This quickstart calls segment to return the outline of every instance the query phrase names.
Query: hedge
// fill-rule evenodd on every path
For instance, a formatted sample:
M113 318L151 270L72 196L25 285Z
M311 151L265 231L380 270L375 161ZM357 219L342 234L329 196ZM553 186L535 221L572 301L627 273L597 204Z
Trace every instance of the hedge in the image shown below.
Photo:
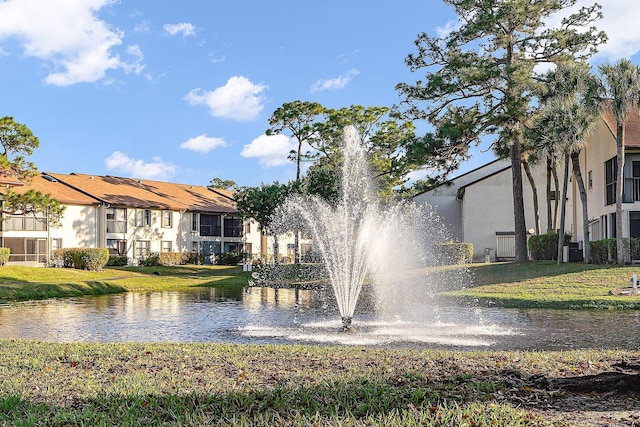
M617 244L615 238L599 240L590 242L590 262L594 264L605 264L617 261ZM632 260L640 259L640 238L624 238L624 245Z
M10 248L0 247L0 265L4 265L8 262L10 254Z
M129 260L127 256L121 255L110 255L106 265L109 266L127 266L129 262Z
M52 261L56 264L62 264L63 267L68 268L83 269L95 271L100 270L106 265L109 259L109 253L107 248L65 248L63 249L58 249L53 253Z
M559 236L557 232L550 232L543 234L530 236L528 240L528 247L530 255L533 260L557 260L558 242ZM565 234L564 245L567 246L571 239L571 234Z
M473 243L454 243L450 243L440 244L436 246L435 251L436 262L442 265L461 264L472 262L473 258Z

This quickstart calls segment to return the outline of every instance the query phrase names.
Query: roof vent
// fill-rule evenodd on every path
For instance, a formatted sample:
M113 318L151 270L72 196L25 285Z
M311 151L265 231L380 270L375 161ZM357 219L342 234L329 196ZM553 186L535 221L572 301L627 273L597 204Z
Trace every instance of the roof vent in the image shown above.
M58 182L57 179L49 175L45 174L43 174L42 177L47 180L51 182Z
M89 179L92 180L94 179L94 176L89 176Z

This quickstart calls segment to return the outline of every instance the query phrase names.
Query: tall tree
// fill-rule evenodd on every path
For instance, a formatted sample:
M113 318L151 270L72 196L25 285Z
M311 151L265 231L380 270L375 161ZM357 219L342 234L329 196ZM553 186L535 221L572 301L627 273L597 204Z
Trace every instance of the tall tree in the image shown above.
M458 130L459 135L449 140L435 137L436 144L453 144L466 149L485 135L495 135L497 144L509 147L513 184L514 222L516 243L515 262L527 262L527 245L523 195L521 161L521 146L524 123L530 113L533 98L532 87L536 84L534 69L537 64L587 59L596 51L596 46L606 40L606 35L590 25L602 16L598 4L584 8L562 20L558 28L550 28L546 26L550 16L574 5L577 0L443 0L454 7L460 22L459 28L442 37L430 37L427 33L420 34L415 43L419 52L407 56L406 63L412 71L424 69L426 73L425 82L418 81L413 85L401 83L396 86L402 98L401 108L404 117L428 120L436 129L448 126Z
M390 198L394 195L393 188L403 183L408 172L416 169L419 165L412 161L412 157L406 155L408 146L415 138L415 128L412 122L391 116L389 107L365 107L358 105L351 106L335 110L331 109L324 110L327 118L318 124L318 137L310 140L311 145L317 152L319 167L311 173L320 172L323 178L336 177L340 175L336 170L342 163L342 140L345 127L351 125L357 129L363 146L368 156L372 173L378 184L380 197L384 199Z
M207 188L212 189L234 190L238 188L238 186L236 182L232 180L227 180L216 177L216 178L211 179L211 180Z
M303 152L304 144L309 143L311 139L317 136L316 124L322 117L325 112L324 106L316 102L294 101L282 105L275 110L269 120L270 127L266 132L267 135L283 134L290 131L292 138L297 142L297 149L292 151L289 158L296 162L296 181L300 182L301 176L301 162L306 159L313 158L309 152Z
M292 150L289 157L296 162L296 176L295 180L299 185L301 178L301 162L305 159L309 159L313 156L308 152L303 153L304 144L309 142L312 138L317 137L317 121L324 114L325 110L321 104L314 102L292 101L294 102L285 103L280 107L276 109L269 120L270 128L266 130L266 135L280 134L286 131L291 132L291 137L295 139L297 143L297 150ZM298 265L300 261L299 248L299 231L294 231L294 263Z
M33 163L27 161L24 157L33 154L33 150L39 147L39 140L26 125L16 122L13 117L6 116L0 118L0 144L2 148L0 155L0 171L9 177L27 181L37 174L37 169Z
M580 153L586 144L587 137L595 125L599 112L591 100L598 85L594 76L590 74L588 65L583 63L561 64L555 69L545 74L542 79L545 83L541 100L541 109L536 121L537 126L533 133L540 143L541 150L547 154L551 153L555 156L562 156L564 160L564 168L559 229L559 238L557 252L558 263L562 263L565 230L566 208L566 198L568 183L569 167L571 166L579 188L582 210L585 261L589 262L590 254L590 245L587 194L582 175L579 160Z
M640 99L640 68L627 59L622 59L611 65L606 63L599 67L601 78L601 85L600 96L594 97L602 107L610 109L616 119L616 132L615 136L617 149L616 158L617 165L616 178L616 231L617 263L622 266L625 261L625 249L623 237L623 228L622 209L624 182L624 160L625 128L630 112L634 110L638 111Z

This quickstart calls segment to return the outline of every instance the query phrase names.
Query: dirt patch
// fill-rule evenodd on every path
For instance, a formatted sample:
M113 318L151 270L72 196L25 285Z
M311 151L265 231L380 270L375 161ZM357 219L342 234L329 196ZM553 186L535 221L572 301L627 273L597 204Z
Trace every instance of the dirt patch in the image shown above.
M561 426L640 426L640 360L623 361L612 366L614 370L591 375L562 377L548 377L541 374L522 379L515 375L509 376L507 380L513 386L512 391L518 390L513 396L516 401Z

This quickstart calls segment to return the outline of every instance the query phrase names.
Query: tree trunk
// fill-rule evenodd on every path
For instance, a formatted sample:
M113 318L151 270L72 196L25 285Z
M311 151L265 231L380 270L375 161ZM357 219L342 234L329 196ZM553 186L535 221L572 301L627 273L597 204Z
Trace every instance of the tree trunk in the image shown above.
M566 200L568 183L569 173L569 162L570 160L568 152L565 152L564 159L563 183L562 194L561 210L559 226L558 237L557 262L560 265L563 261L563 257L564 237L565 231L566 209Z
M546 181L546 190L547 224L547 232L553 230L553 225L551 203L551 186L552 164L552 160L551 156L547 156Z
M576 152L572 152L571 156L573 171L579 190L580 198L582 206L583 233L584 235L584 263L590 263L590 242L589 221L588 217L587 194L580 168L579 157L580 151Z
M526 226L524 211L523 189L522 180L521 151L520 138L515 136L513 143L510 148L510 152L512 171L512 187L513 197L514 219L515 245L515 263L523 263L528 262Z
M538 199L537 188L534 177L533 177L529 163L525 160L522 160L522 164L529 182L532 190L533 206L534 211L535 233L536 235L540 235L540 227L541 229L540 219Z
M624 149L623 145L624 139L624 125L620 123L617 126L617 157L616 155L617 163L616 201L616 236L617 258L617 264L621 266L625 264L625 252L623 236L622 204L623 200L624 176Z
M553 219L553 230L556 230L558 227L558 223L559 201L559 188L560 188L555 159L554 159L552 167L552 174L554 182L554 187L555 199Z
M278 255L279 253L279 248L278 237L276 233L274 233L274 242L273 246L274 254L274 265L278 265L279 263Z

